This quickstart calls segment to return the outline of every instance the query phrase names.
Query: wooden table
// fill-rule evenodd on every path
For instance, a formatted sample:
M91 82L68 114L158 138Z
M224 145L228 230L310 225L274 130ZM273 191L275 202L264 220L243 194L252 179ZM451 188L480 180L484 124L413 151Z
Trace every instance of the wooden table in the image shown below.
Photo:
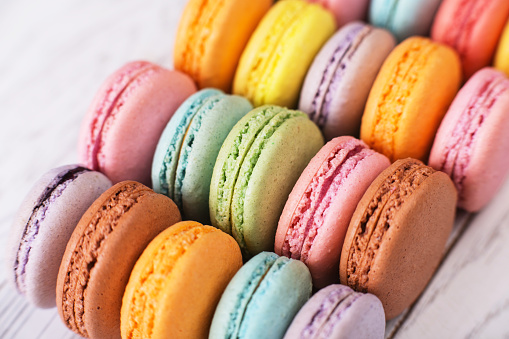
M79 125L95 92L105 77L127 61L138 59L146 59L168 67L172 67L172 51L176 27L186 0L90 0L86 1L70 0L1 0L0 5L0 137L1 167L0 260L4 261L6 242L13 216L25 194L42 174L53 167L77 162L76 146ZM416 304L400 318L388 323L387 336L397 338L509 338L509 182L506 182L497 196L487 208L475 215L459 213L447 255L428 287ZM61 323L55 309L40 310L30 306L7 284L5 264L0 264L0 338L71 338L76 336Z

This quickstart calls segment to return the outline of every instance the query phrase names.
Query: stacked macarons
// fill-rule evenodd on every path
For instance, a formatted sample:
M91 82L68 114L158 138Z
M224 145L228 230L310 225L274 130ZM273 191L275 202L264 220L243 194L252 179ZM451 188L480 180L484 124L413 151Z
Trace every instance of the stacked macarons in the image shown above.
M55 307L66 326L82 336L92 338L333 338L350 337L383 338L386 319L395 318L418 298L440 263L458 206L468 211L480 211L492 198L509 172L508 139L509 82L506 57L509 53L509 2L476 0L390 1L369 1L299 0L217 1L191 0L184 11L175 41L175 72L146 61L130 62L112 74L101 87L83 121L78 147L81 165L63 166L48 172L34 186L21 207L13 225L8 258L14 287L37 307ZM463 23L452 26L451 13ZM494 59L494 65L505 73L486 67ZM373 26L361 21L368 15Z

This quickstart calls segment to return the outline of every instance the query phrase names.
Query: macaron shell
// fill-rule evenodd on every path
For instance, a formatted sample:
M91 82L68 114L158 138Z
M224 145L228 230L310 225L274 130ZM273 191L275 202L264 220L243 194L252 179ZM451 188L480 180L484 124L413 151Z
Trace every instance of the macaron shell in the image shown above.
M306 116L299 116L285 121L270 138L270 141L263 150L252 172L243 201L243 225L241 233L246 245L246 251L252 255L264 251L271 251L274 247L274 239L277 227L277 223L287 198L298 178L310 160L319 150L323 145L323 139L319 130ZM242 170L235 186L235 192L242 179ZM238 227L234 221L234 235ZM239 203L234 194L234 205ZM249 162L249 153L243 163Z
M509 77L509 18L503 32L500 38L495 56L494 63L494 67L504 72Z
M331 11L334 15L336 19L337 26L340 27L352 21L365 19L369 3L369 0L359 0L355 1L347 0L309 0L310 2L314 2L319 3Z

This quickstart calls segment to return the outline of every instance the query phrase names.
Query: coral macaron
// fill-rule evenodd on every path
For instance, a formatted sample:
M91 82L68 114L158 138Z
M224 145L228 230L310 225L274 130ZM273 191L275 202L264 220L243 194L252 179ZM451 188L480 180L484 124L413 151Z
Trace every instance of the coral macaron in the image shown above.
M114 183L126 180L135 180L150 186L150 178L152 159L158 140L165 126L182 102L190 95L196 91L195 85L189 77L182 73L168 70L151 63L143 61L135 61L125 65L110 76L101 87L83 121L80 133L78 149L80 162L92 169L104 173Z
M300 177L289 196L279 222L275 240L275 250L277 254L301 260L309 267L313 280L314 287L318 289L339 281L339 260L344 238L353 213L359 201L371 183L390 163L386 157L368 148L363 142L352 137L337 137L325 145L310 162Z

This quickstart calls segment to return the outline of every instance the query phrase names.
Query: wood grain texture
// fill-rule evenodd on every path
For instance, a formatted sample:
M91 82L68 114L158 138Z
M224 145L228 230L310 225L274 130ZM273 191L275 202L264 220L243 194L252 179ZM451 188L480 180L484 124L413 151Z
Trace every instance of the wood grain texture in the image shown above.
M144 59L172 67L173 42L178 21L186 0L90 0L86 1L70 0L2 0L0 5L0 156L1 187L0 192L0 291L0 338L77 338L61 322L55 310L39 310L27 304L6 282L5 255L6 242L13 217L24 196L39 177L49 169L77 161L76 143L79 126L95 92L106 76L129 60ZM509 338L509 274L507 270L509 259L509 186L507 182L497 198L479 214L470 216L463 212L457 217L455 229L450 239L448 255L424 293L415 305L401 317L387 324L387 338Z

